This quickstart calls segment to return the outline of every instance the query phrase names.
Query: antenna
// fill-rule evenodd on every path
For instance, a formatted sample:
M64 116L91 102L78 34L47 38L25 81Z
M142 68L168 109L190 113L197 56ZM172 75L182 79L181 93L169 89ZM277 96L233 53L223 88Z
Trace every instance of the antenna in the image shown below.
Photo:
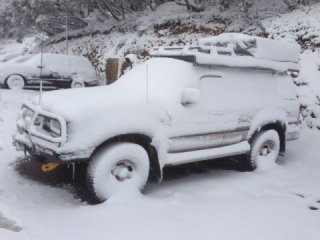
M68 50L69 46L68 39L69 41L68 36L68 0L66 0L66 12L65 27L65 31L66 37L65 35L66 41L66 55L68 55Z
M146 101L148 104L149 100L149 75L148 62L146 65Z
M42 100L43 84L43 58L44 44L44 40L43 31L41 31L41 51L40 68L40 92L39 101L39 105L42 105Z

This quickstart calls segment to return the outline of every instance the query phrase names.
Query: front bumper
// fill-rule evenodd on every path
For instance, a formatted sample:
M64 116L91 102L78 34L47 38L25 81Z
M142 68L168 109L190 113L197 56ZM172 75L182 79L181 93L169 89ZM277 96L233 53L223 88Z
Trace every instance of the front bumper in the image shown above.
M61 164L66 163L57 153L52 150L48 148L43 147L37 144L34 144L29 141L27 144L26 141L24 141L18 140L16 136L13 136L13 144L15 147L17 151L24 151L25 155L27 153L30 155L31 159L41 163L48 163L53 162Z
M47 163L51 163L68 164L82 161L86 161L89 159L85 158L81 158L73 157L72 158L73 154L59 154L57 153L53 150L49 148L41 146L41 145L33 143L29 141L19 139L15 134L13 137L13 144L15 147L17 151L22 151L26 154L27 152L31 159L32 160L45 164Z

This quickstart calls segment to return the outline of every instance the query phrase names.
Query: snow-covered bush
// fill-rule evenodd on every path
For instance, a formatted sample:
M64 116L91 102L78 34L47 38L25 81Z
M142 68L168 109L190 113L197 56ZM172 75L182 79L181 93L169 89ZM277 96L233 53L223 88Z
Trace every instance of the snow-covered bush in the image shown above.
M301 72L299 77L295 79L295 83L297 86L297 92L300 104L300 108L301 114L306 124L309 128L316 129L320 130L320 83L319 85L320 72L318 68L318 64L320 57L320 53L318 50L313 52L308 50L304 52L301 56Z

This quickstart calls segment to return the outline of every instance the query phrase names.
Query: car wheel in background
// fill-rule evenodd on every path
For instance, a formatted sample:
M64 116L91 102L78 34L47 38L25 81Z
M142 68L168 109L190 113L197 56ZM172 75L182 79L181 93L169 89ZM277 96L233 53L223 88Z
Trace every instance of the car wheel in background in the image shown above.
M102 202L110 198L115 193L122 190L127 192L133 190L141 191L144 187L148 179L150 166L148 154L142 146L132 143L116 143L114 144L108 145L102 148L93 155L87 169L87 186L92 195L97 202Z
M81 88L85 87L85 86L84 82L73 80L71 83L70 88Z
M277 159L280 151L280 140L278 132L274 130L267 130L259 133L255 136L251 144L251 149L246 160L246 169L251 171L255 169L267 169L275 165Z
M9 89L23 89L25 85L25 81L23 77L20 75L12 75L8 77L6 81L6 84Z

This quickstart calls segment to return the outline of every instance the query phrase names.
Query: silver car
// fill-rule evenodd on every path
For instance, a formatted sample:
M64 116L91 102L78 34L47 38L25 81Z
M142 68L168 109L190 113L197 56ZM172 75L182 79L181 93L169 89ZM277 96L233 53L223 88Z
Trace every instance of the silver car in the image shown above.
M98 82L95 70L89 60L84 57L67 55L57 54L45 53L43 54L39 54L28 56L19 57L8 62L2 63L0 65L0 84L10 89L15 88L22 88L30 86L39 86L41 81L44 86L52 87L67 88L94 86L98 84Z

